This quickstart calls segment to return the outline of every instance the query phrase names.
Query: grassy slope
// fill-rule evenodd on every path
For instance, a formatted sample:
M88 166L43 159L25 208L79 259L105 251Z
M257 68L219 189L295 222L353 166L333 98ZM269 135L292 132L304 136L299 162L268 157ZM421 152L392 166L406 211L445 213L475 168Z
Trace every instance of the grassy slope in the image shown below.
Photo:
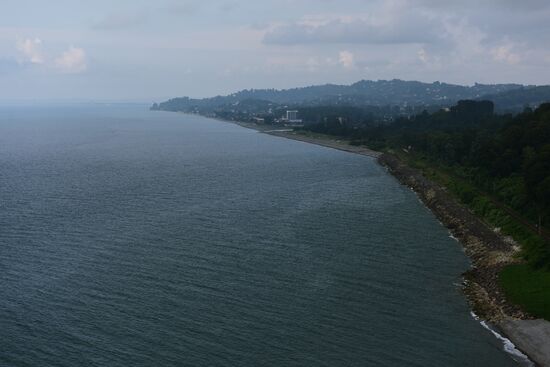
M519 305L528 312L534 316L550 320L550 272L541 270L534 270L526 264L510 265L501 272L499 278L501 286L505 289L507 297L513 302Z

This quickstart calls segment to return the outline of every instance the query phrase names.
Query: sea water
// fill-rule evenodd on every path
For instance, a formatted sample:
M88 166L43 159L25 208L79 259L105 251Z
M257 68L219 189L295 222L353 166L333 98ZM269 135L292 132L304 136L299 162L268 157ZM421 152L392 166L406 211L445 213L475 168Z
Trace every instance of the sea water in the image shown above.
M511 366L516 365L499 340L473 318L460 288L462 274L470 265L459 244L412 193L370 158L264 134L227 123L190 115L149 111L145 105L89 105L0 107L0 366L249 366Z

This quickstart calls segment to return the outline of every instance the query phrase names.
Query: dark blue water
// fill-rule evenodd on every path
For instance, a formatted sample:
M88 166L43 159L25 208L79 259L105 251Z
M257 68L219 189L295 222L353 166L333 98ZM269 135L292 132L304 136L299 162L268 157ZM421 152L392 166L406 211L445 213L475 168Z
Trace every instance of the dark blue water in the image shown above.
M225 123L187 115L148 112L144 106L96 106L0 108L0 366L511 366L515 363L502 350L502 344L472 318L458 284L469 263L458 245L410 190L400 185L370 158L274 137Z

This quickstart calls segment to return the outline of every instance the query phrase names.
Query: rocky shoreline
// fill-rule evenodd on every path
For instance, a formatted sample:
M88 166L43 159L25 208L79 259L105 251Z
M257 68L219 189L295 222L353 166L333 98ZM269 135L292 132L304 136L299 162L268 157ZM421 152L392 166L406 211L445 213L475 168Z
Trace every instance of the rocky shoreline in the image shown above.
M550 322L543 320L536 320L517 306L506 301L498 282L498 274L506 266L520 261L516 255L520 248L496 232L448 194L444 188L428 180L417 170L409 167L393 155L385 153L378 157L378 162L403 184L415 191L423 202L462 244L465 252L472 262L472 268L464 274L464 292L475 314L490 323L509 339L538 366L545 367L550 365Z
M422 201L463 245L465 252L472 262L472 269L464 273L465 285L464 290L471 304L473 311L483 319L496 323L510 317L516 319L528 319L532 318L518 307L507 302L498 284L498 274L503 267L518 261L515 255L519 249L494 231L468 210L449 195L443 188L427 179L418 171L405 165L396 157L390 154L382 154L378 159L379 163L386 167L394 177L417 193Z

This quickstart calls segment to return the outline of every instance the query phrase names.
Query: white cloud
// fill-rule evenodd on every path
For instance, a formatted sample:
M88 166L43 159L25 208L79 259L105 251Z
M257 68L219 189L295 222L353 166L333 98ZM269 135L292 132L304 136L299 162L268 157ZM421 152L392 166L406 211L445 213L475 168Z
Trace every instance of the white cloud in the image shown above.
M477 58L486 52L487 34L477 27L471 24L465 19L450 19L448 18L443 20L443 22L445 29L444 37L452 43L453 48L450 55L458 61L466 61Z
M438 41L443 28L440 21L425 12L416 11L405 7L393 6L386 6L367 13L343 14L327 14L305 15L299 21L273 24L269 31L265 33L263 41L265 44L278 45L317 44L391 44L432 43Z
M54 63L57 68L64 72L69 73L79 73L85 71L87 68L86 52L81 48L76 48L71 46L68 50L62 53L62 55L55 59Z
M490 51L495 61L507 63L511 65L517 65L521 60L520 56L512 51L512 45L508 44L506 45L502 45L494 48Z
M420 49L417 53L418 57L422 62L426 63L428 60L428 56L427 52L423 49Z
M343 67L347 69L351 69L355 67L355 58L353 53L349 51L341 51L339 54L339 62Z
M21 40L17 42L17 48L31 63L36 64L44 64L44 58L42 54L41 47L42 42L38 37L33 39L29 39Z

